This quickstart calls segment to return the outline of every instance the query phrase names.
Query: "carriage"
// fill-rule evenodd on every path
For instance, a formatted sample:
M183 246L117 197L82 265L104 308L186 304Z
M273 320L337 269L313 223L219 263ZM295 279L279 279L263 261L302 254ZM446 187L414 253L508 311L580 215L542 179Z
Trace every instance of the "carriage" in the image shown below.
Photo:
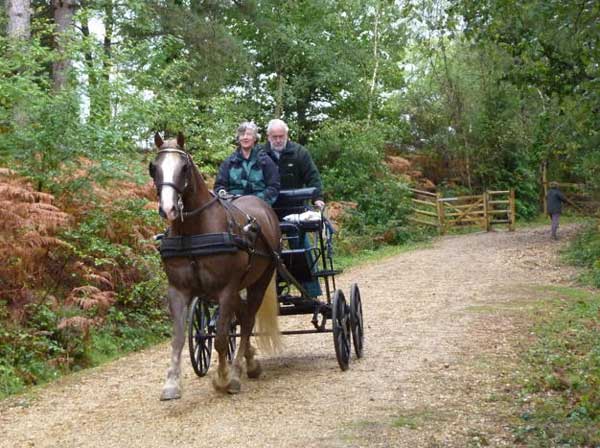
M279 218L283 244L277 269L277 302L280 316L304 315L311 316L309 329L282 330L282 335L292 335L318 333L332 333L337 362L342 370L348 369L351 357L352 345L357 359L363 355L364 328L362 306L359 286L355 283L351 284L348 299L341 289L336 288L335 276L342 272L334 268L332 238L333 228L322 212L313 210L309 205L315 198L316 188L304 188L295 190L282 190L273 208ZM213 341L216 331L219 314L218 306L200 297L195 297L190 307L188 322L188 346L192 366L198 376L205 376L210 366ZM234 320L230 325L227 359L232 361L235 351L238 334L238 323Z

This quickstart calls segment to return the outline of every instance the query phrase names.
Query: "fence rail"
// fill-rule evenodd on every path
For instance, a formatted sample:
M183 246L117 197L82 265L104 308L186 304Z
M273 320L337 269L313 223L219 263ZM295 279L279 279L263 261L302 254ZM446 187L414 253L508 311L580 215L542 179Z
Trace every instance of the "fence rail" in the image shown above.
M487 191L480 195L474 195L443 198L440 193L436 193L415 189L409 189L413 193L412 204L413 215L410 220L419 224L437 227L440 234L445 234L450 228L471 225L476 225L487 231L491 230L493 225L507 224L510 231L515 230L515 197L514 190L505 190Z

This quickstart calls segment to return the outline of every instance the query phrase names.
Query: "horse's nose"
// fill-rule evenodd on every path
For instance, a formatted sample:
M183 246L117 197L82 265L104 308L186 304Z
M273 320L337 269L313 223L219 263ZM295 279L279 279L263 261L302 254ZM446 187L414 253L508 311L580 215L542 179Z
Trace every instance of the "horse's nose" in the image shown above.
M177 219L179 215L179 211L175 205L165 208L162 207L164 206L159 206L159 215L165 219L169 221L173 221Z

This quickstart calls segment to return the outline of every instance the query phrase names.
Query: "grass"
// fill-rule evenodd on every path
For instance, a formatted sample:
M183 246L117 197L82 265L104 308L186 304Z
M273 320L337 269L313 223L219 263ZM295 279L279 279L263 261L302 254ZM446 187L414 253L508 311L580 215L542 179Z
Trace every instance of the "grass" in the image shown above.
M517 228L527 228L543 226L545 225L550 226L550 218L546 215L540 214L532 220L525 221L523 220L517 221ZM560 224L584 223L589 221L590 218L575 214L568 211L562 214L560 220Z
M376 262L404 253L419 249L431 247L431 242L419 242L417 243L411 243L403 245L396 245L392 246L386 245L372 250L368 249L352 254L334 255L334 264L337 269L344 269L369 263Z
M600 446L600 293L577 288L557 287L545 287L534 292L542 299L532 313L534 342L523 355L517 379L521 385L519 396L522 407L519 424L514 428L517 443L530 447L585 447Z
M408 411L395 417L392 423L393 427L413 429L417 429L436 420L440 420L441 415L435 413L429 409L417 409Z

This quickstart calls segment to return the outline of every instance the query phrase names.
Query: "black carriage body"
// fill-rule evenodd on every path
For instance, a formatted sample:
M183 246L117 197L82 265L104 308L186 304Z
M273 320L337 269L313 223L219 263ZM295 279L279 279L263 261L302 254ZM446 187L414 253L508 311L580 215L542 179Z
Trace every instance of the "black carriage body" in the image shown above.
M273 208L278 216L282 233L282 248L279 255L281 262L277 268L277 291L280 316L301 315L312 315L312 329L285 330L282 334L332 333L337 362L343 371L349 368L351 345L354 345L356 358L363 357L363 326L362 307L359 289L356 283L352 285L348 302L342 290L336 289L335 276L342 271L334 269L332 243L331 238L333 230L328 221L319 212L319 219L311 220L303 220L301 215L315 210L309 205L316 199L316 188L305 188L294 190L282 190ZM189 341L190 353L194 369L199 376L205 375L209 367L218 309L201 298L197 298L192 305L189 316ZM228 355L231 359L235 350L235 338L239 337L234 321L230 335L230 343ZM312 294L304 288L303 283L319 281L321 294ZM310 244L304 244L302 240L307 236Z
M281 257L287 272L278 271L278 277L277 281L281 315L302 314L314 313L316 308L321 308L326 304L328 318L332 317L330 306L335 285L335 275L342 272L333 268L333 254L331 238L332 230L329 223L319 214L319 219L313 220L302 220L303 215L314 210L309 205L317 196L316 188L304 188L293 190L282 190L273 208L278 216L282 233L282 246ZM320 299L317 295L309 292L298 286L310 281L319 283L320 289L324 288L324 297Z

